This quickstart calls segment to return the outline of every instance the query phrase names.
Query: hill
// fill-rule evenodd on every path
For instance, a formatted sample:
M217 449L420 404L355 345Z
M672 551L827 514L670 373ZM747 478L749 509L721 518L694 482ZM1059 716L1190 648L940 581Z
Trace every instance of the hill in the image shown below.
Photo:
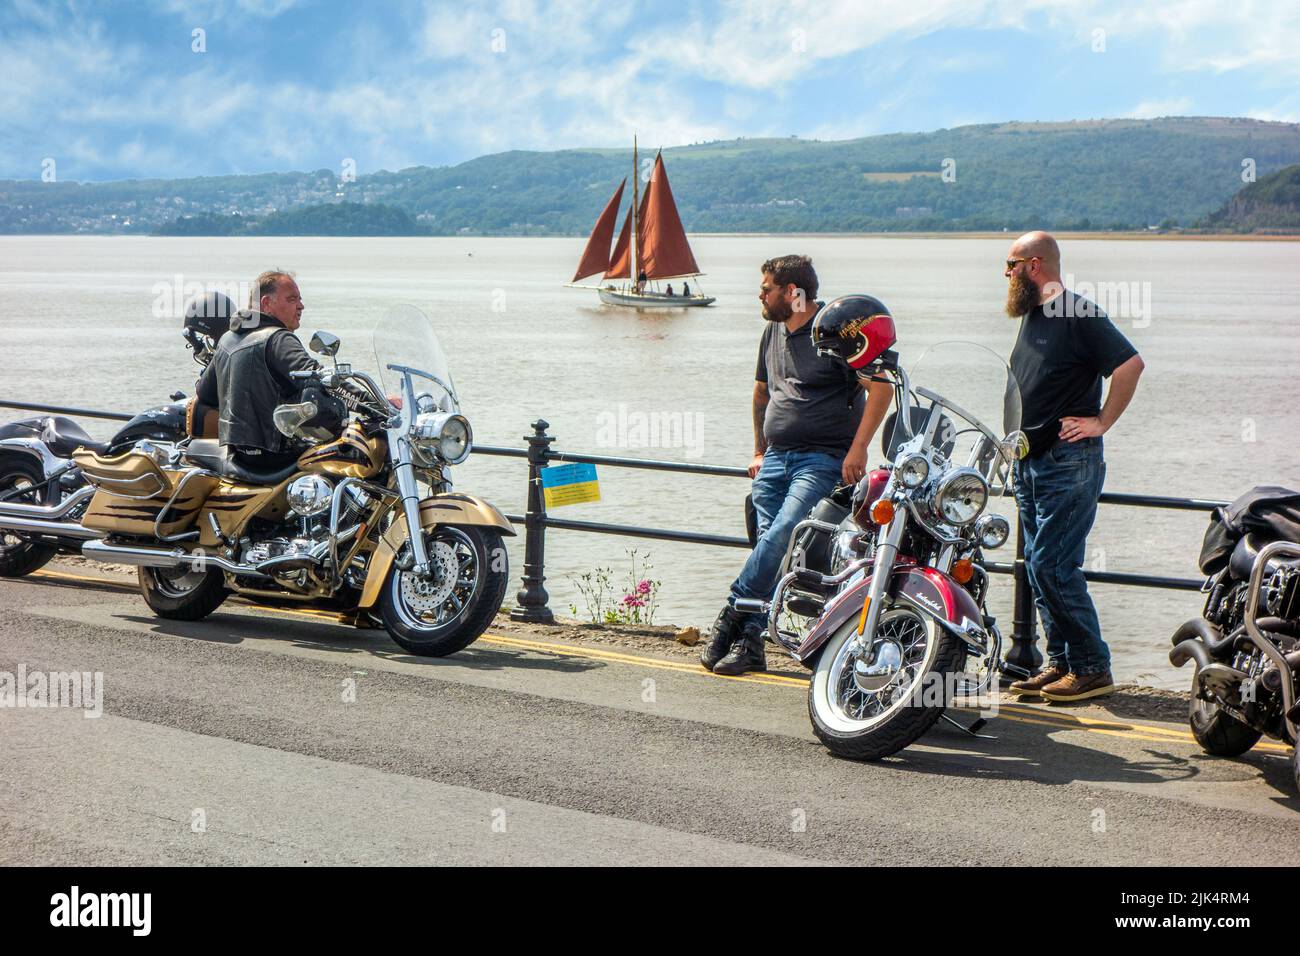
M1215 231L1234 232L1285 233L1300 233L1300 163L1285 168L1247 185L1207 219L1205 227Z
M1048 228L1061 230L1144 229L1152 225L1191 226L1204 221L1240 188L1243 162L1252 159L1261 178L1300 162L1300 124L1203 117L1039 123L1002 123L829 142L788 139L742 139L672 148L663 151L684 223L692 232L950 231ZM239 176L87 183L0 182L0 232L151 232L184 217L207 215L261 219L306 207L340 203L381 204L400 209L431 234L583 235L631 165L631 149L572 149L549 152L515 151L488 155L451 167L420 167L342 178L331 170Z

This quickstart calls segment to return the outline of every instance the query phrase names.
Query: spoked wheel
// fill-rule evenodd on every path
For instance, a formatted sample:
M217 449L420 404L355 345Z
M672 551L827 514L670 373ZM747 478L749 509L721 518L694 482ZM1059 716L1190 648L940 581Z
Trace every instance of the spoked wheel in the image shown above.
M21 504L52 505L57 499L57 491L51 492L49 487L36 491L27 491L45 479L37 463L25 457L7 456L0 460L0 500ZM43 566L55 556L58 547L30 541L18 533L0 529L0 577L19 577L29 574Z
M424 533L431 571L426 577L394 566L380 596L379 608L384 624L392 637L405 651L422 656L446 656L467 647L487 628L504 600L509 578L508 564L499 531L480 527L439 526Z
M1212 755L1232 757L1247 753L1258 741L1262 734L1224 711L1214 700L1202 700L1198 695L1200 691L1199 682L1194 674L1191 700L1189 706L1189 722L1193 735L1205 752Z
M140 567L138 571L140 589L147 604L158 616L174 620L195 621L205 618L219 607L228 595L222 570L214 568L196 568L187 563L175 568Z
M960 672L966 655L966 645L932 621L907 607L892 607L881 614L872 648L857 642L857 620L852 620L828 641L817 661L809 690L808 711L817 737L837 756L859 760L872 760L893 754L914 742L937 721L943 712L948 691L944 675Z

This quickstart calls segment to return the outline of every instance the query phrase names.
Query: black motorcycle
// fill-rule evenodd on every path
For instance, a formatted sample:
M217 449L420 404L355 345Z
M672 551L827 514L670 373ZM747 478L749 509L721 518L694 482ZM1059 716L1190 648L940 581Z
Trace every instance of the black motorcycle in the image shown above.
M1300 713L1297 692L1300 663L1300 492L1273 486L1259 486L1213 514L1201 551L1200 568L1208 576L1203 589L1207 596L1202 617L1187 621L1174 633L1170 662L1177 666L1195 662L1189 718L1192 734L1208 754L1235 757L1248 751L1265 735L1295 746ZM1297 786L1300 790L1300 757L1293 750L1292 761Z
M80 554L83 541L99 535L82 527L79 520L95 491L71 457L81 447L110 457L128 451L142 441L178 442L191 435L204 436L203 408L195 409L182 392L175 392L167 404L155 406L135 415L107 441L96 441L71 419L60 415L43 415L0 424L0 577L21 577L41 568L59 552ZM228 328L234 304L217 292L194 300L187 306L182 334L199 365L206 368L220 337Z

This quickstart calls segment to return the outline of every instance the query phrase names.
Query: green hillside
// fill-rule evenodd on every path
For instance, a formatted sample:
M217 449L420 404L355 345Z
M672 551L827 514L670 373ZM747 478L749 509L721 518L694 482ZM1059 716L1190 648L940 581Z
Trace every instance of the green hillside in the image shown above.
M933 231L1051 229L1144 229L1151 225L1190 226L1203 222L1240 189L1243 161L1251 159L1262 178L1300 161L1300 125L1231 118L1169 118L1048 123L1005 123L832 142L785 139L750 139L705 143L664 150L672 185L688 231ZM273 213L345 202L395 206L432 234L584 235L620 180L631 170L631 149L575 149L549 152L515 151L485 156L451 167L418 167L342 180L332 171L91 184L0 182L0 232L152 232L183 217L214 216L266 219ZM300 227L332 228L327 217L317 213ZM654 156L643 142L642 159Z
M1228 232L1300 233L1300 163L1285 168L1245 186L1206 221L1206 228Z

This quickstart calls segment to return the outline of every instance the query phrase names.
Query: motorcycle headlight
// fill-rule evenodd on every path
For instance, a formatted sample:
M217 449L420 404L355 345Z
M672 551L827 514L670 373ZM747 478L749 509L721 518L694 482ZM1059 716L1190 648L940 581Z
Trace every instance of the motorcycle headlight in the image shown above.
M287 498L290 509L300 515L310 517L321 513L329 508L333 490L332 484L326 479L318 475L304 475L291 482L287 489Z
M411 430L411 437L414 444L425 452L434 452L445 462L450 465L460 464L467 458L472 447L472 431L466 418L458 414L446 413L420 413L416 418Z
M989 489L983 477L971 468L959 468L953 470L940 481L935 497L935 506L944 520L953 525L964 526L976 520L987 504Z
M976 527L976 534L983 548L994 549L1001 547L1008 540L1010 532L1010 523L1004 516L996 514L990 514L982 517Z
M904 487L914 489L922 485L928 477L930 468L929 461L923 454L913 454L906 457L897 467L899 478Z

